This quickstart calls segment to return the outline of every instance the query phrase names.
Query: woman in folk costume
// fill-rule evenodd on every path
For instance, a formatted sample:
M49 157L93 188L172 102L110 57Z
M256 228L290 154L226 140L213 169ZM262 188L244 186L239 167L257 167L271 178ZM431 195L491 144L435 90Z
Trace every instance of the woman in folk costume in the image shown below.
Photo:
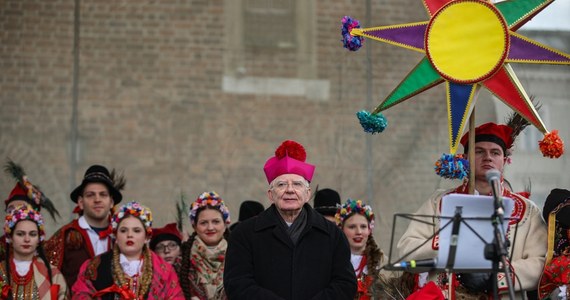
M351 260L357 279L358 289L354 299L363 300L372 299L375 293L373 289L380 276L379 270L386 260L382 250L378 246L373 238L372 233L374 226L374 214L370 206L365 204L360 200L355 200L349 199L338 208L335 217L337 225L341 228L348 240L351 252Z
M38 187L31 183L22 167L13 161L12 160L8 160L4 167L5 172L11 175L16 181L15 185L5 202L5 209L6 215L16 207L23 205L29 205L40 214L43 206L45 208L54 221L57 221L56 217L60 217L59 212L51 201ZM5 236L0 236L0 261L6 259L6 240Z
M42 216L29 205L16 206L6 216L4 228L8 245L8 252L7 259L0 264L0 275L1 299L68 299L68 289L64 278L57 268L49 264L44 252L41 242L45 239L44 222Z
M548 247L545 265L540 281L539 288L539 293L540 299L563 299L565 300L570 298L570 234L570 191L565 189L553 189L547 198L544 205L543 212L543 216L547 222L548 228Z
M152 215L150 210L136 202L130 202L121 206L113 215L111 223L116 242L112 250L85 262L80 269L77 280L72 289L73 299L184 299L173 267L149 249L147 243L152 234Z
M230 215L228 209L218 194L212 191L203 193L191 204L189 217L194 231L188 240L182 245L182 262L178 269L180 281L186 299L198 300L209 299L226 299L223 283L224 262L227 248L227 240L229 233L227 226L230 222Z

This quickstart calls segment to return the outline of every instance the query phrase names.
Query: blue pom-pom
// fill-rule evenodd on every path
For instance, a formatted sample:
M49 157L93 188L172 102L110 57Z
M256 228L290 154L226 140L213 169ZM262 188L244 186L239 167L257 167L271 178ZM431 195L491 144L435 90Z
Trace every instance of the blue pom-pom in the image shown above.
M364 40L362 36L352 36L350 33L353 28L360 28L359 21L348 16L344 16L342 20L342 25L341 30L342 40L344 48L346 48L351 51L356 51L361 48Z
M469 174L469 160L465 159L463 154L451 155L453 154L442 154L441 158L435 162L435 166L434 168L437 174L442 177L448 179L461 179L468 178Z
M364 131L373 134L378 133L384 131L388 124L387 119L380 113L376 114L372 114L369 112L364 110L358 112L356 114L362 127L363 127Z

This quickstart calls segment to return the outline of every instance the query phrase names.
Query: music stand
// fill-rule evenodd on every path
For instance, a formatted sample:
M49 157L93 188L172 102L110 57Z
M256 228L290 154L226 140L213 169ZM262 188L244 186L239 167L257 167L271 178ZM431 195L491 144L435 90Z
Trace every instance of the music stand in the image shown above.
M394 216L388 263L384 268L390 270L404 270L414 272L423 272L435 270L449 272L476 272L493 271L493 262L485 257L485 246L493 243L494 235L494 230L492 222L495 209L493 197L487 196L456 194L450 194L443 197L441 205L441 215L435 215L395 214ZM398 218L406 219L412 222L419 222L429 226L439 227L417 247L394 260L393 252L396 238L400 239L396 232L398 225ZM417 250L432 240L437 234L439 238L439 248L435 265L426 267L417 267L413 269L404 268L395 266L398 262L415 259L414 254ZM514 206L513 199L503 197L505 215L510 216ZM507 227L509 218L504 219L503 226Z
M451 227L443 228L440 231L437 269L449 269L462 272L479 272L492 270L492 261L485 258L485 248L487 244L491 244L495 238L493 228L494 198L490 196L471 195L461 194L448 194L442 198L442 202L441 213L442 217L455 217L455 212L457 207L461 207L463 212L461 216L461 223L456 244L454 244ZM504 197L503 200L505 215L510 216L514 207L514 200ZM462 255L455 257L455 263L449 268L446 263L453 258L448 256L455 246L456 252ZM508 226L508 217L503 222L503 228Z

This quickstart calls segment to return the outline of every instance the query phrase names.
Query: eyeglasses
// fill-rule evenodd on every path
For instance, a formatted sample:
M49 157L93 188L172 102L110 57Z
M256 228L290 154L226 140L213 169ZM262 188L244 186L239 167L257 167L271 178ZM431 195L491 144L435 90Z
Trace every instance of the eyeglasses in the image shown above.
M178 244L174 242L171 242L167 244L161 244L156 246L155 248L155 252L160 253L164 253L167 248L169 251L173 251L177 249L179 246Z
M278 191L283 191L287 189L290 185L295 191L300 191L306 188L308 186L302 181L293 181L289 183L290 182L282 181L278 181L274 183L273 188Z

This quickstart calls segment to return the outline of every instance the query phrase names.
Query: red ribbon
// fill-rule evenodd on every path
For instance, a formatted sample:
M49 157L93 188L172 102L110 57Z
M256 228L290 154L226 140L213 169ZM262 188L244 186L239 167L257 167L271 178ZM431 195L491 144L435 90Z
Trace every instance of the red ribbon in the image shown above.
M365 255L364 254L361 260L357 269L355 269L356 277L360 277L367 263L367 256Z
M112 232L112 229L110 225L108 228L99 232L98 233L100 239L104 239L109 236Z
M361 300L368 300L372 299L370 294L369 292L369 288L372 284L372 277L368 276L364 276L364 278L362 278L357 281L358 285L357 294L359 295L358 299Z
M445 300L444 296L442 292L433 281L429 281L424 287L408 296L407 300Z
M58 299L58 297L60 286L59 284L53 284L52 286L51 284L50 291L51 299Z
M74 209L73 208L73 213L75 214L79 214L83 211L82 210L79 206L80 205L76 205Z
M357 283L357 294L359 295L358 299L361 300L370 300L371 296L369 292L369 287L371 286L372 282L372 277L364 275L363 271L366 266L367 262L367 257L368 256L364 255L361 260L357 269L355 270L357 278L358 278Z
M11 286L9 284L5 284L2 288L1 295L1 299L8 299L8 297L11 292Z
M128 300L137 299L137 298L133 291L128 288L128 286L126 286L120 287L115 284L113 284L113 285L102 290L96 292L93 296L93 298L101 297L102 296L108 293L115 293L119 294L121 300Z

